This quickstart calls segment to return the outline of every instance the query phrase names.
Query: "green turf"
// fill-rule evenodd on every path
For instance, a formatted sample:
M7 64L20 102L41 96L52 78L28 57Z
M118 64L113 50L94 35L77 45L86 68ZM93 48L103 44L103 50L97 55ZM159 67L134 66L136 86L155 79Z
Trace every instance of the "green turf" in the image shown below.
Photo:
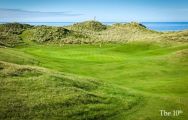
M188 120L188 102L188 73L188 44L172 44L166 45L158 43L132 42L125 44L86 45L65 45L60 47L55 45L40 45L24 46L13 48L0 48L0 61L4 61L9 63L1 63L0 69L1 85L1 98L0 102L1 106L1 118L6 119L12 118L13 119L25 119L29 118L34 119L58 119L62 118L67 119L105 119L140 120ZM172 111L173 110L181 110L185 113L177 117L161 117L160 114L161 109Z

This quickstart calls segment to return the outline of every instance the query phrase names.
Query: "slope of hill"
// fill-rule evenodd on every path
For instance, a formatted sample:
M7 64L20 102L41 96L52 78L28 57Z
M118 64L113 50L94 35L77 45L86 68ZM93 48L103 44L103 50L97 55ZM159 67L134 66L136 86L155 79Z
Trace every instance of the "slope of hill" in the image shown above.
M84 22L76 23L70 26L68 26L69 29L77 31L86 31L84 32L89 31L93 31L98 32L104 30L108 29L107 28L107 26L102 24L103 23L101 23L97 21L86 21Z
M75 25L69 26L66 28L77 31L88 35L86 36L90 36L91 41L93 41L93 43L124 43L132 41L142 41L161 42L186 42L188 41L187 34L188 36L188 32L185 30L186 31L170 32L159 32L151 30L150 30L145 26L139 23L133 22L124 24L118 23L111 26L106 26L105 29L93 30L94 28L98 28L98 26L94 26L93 21L86 21L88 22L79 23ZM92 26L90 29L85 25ZM99 28L103 28L101 22L101 26Z
M34 27L32 26L27 24L13 23L8 23L6 24L1 24L0 27L0 46L4 46L13 47L22 43L23 43L23 42L19 35L25 30Z
M159 110L164 109L169 110L179 109L185 112L177 117L167 117L167 119L180 120L187 120L188 114L183 114L188 112L188 103L187 105L188 91L187 89L188 85L187 79L188 65L188 43L168 45L161 43L135 41L124 44L105 44L101 46L97 45L77 45L73 44L65 45L62 47L55 45L35 44L10 48L0 48L0 119L6 120L19 119L37 119L41 120L46 119L63 119L73 120L77 119L102 120L138 120L161 120L161 118Z
M72 75L67 75L64 73L54 71L43 68L37 67L32 67L28 65L21 65L0 61L0 99L0 119L6 120L15 119L53 119L75 119L73 120L88 119L92 120L101 119L108 119L112 117L116 116L120 114L122 110L127 111L131 110L141 102L141 96L138 96L127 91L123 92L125 98L123 99L120 94L113 94L109 95L108 93L114 89L121 91L121 89L117 88L113 88L99 81Z
M69 30L65 28L61 27L56 27L40 26L36 26L31 29L24 31L22 35L21 36L24 41L30 41L38 43L44 43L61 44L71 44L76 43L74 44L79 44L83 42L88 40L90 36L87 36L86 34L75 31Z
M62 27L37 26L34 27L26 24L22 24L14 23L4 24L0 25L0 45L3 46L7 46L12 47L18 45L22 43L38 43L57 44L61 44L59 45L68 44L80 44L111 43L126 43L132 41L139 41L162 42L170 43L177 42L187 42L188 40L188 31L166 32L158 32L151 30L147 29L146 27L141 24L133 22L132 23L120 24L115 24L111 26L107 26L102 24L102 23L95 21L87 21L85 22L77 23L73 25Z

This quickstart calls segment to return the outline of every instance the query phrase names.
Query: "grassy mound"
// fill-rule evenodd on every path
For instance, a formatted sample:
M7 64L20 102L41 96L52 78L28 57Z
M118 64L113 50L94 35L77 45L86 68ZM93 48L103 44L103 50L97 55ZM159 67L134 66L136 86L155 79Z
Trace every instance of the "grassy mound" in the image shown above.
M117 93L109 95L108 93L112 88L98 81L84 78L67 75L58 72L50 71L46 69L27 66L12 64L5 62L0 61L0 79L1 77L0 86L0 119L6 120L15 119L64 119L75 119L73 120L88 119L92 120L99 119L108 119L117 115L123 110L130 110L139 103L138 101L141 97L131 94L126 91L122 92L126 95L126 99L121 97Z
M163 33L161 33L147 29L144 25L134 22L130 23L122 24L119 23L111 26L107 29L108 30L102 31L100 35L97 35L99 38L106 42L125 43L131 41L156 41L156 39L152 39L157 37L155 36L161 36L159 35Z
M22 35L21 35L24 41L31 41L39 43L46 43L44 42L51 43L80 43L81 39L85 39L88 37L85 35L81 34L77 32L74 32L65 28L61 27L54 27L42 26L39 26L35 27L31 29L24 31Z
M33 26L26 24L12 23L8 23L6 24L1 24L0 27L0 46L5 46L12 47L17 45L21 43L22 43L22 39L19 36L23 31L27 29L32 27Z
M119 23L111 25L114 27L117 27L129 29L131 30L132 29L143 30L147 30L147 27L140 23L134 22L129 23L123 24Z
M6 24L1 24L0 27L0 32L8 32L14 34L20 34L25 30L29 28L30 28L34 27L28 24L13 23L8 23Z
M64 28L60 27L52 27L42 26L38 26L36 27L35 27L32 29L25 31L22 36L26 37L25 39L32 41L35 41L40 43L49 41L60 40L64 38L66 38L66 36L70 34L70 31Z
M70 27L71 29L80 31L84 30L95 31L101 31L107 29L107 26L106 26L101 23L97 21L87 21L83 22L74 24L71 26Z
M61 47L54 45L41 45L23 46L12 48L0 48L0 61L7 61L5 62L0 62L0 119L66 119L93 119L132 120L142 119L145 120L161 120L160 109L171 110L181 109L184 113L177 117L173 117L174 120L187 120L188 114L183 114L188 112L188 106L187 101L188 97L188 86L187 77L188 79L187 54L188 44L172 44L168 45L160 43L149 42L130 42L126 44L116 44L90 45L65 45Z
M95 43L97 41L101 43L106 42L112 42L123 43L128 42L125 44L112 44L76 45L70 44L60 47L56 45L34 44L12 48L0 48L0 119L4 120L41 119L67 119L80 120L84 119L95 120L102 119L125 120L161 120L160 110L181 110L184 112L178 117L169 117L166 119L183 120L188 120L188 105L187 103L188 99L188 66L188 56L187 31L171 32L157 32L149 30L137 23L132 23L128 24L123 24L115 25L104 30L99 31L89 30L72 30L68 26L66 29L61 27L55 27L39 26L20 29L16 32L10 30L10 32L4 29L2 33L8 33L7 37L12 35L10 43L1 41L3 45L14 45L12 41L18 42L16 36L23 42L29 42L34 41L38 43L79 43L85 41L86 43L90 42ZM154 41L166 41L170 44L159 42Z
M17 65L11 64L11 65L4 62L0 61L0 71L1 69L0 74L0 76L4 78L5 77L14 77L19 76L17 77L22 76L32 75L33 76L42 74L41 73L41 72L35 69L27 67L22 67Z
M106 26L99 22L95 21L85 21L87 22L76 23L76 24L64 27L56 27L42 26L38 26L34 27L26 24L12 23L4 24L0 25L0 47L3 46L13 47L20 44L25 43L29 43L29 44L34 42L36 43L59 44L61 45L66 44L82 44L115 43L126 43L132 41L139 41L162 42L167 42L165 43L173 42L177 43L178 42L188 42L188 31L168 32L159 32L147 29L146 26L143 25L139 23L134 22L123 24L118 23L111 26Z
M165 40L171 42L169 41L180 42L188 42L188 30L183 30L185 31L170 32L164 33L163 35L159 36L160 39L164 41Z
M168 60L175 62L179 62L184 65L187 66L188 64L188 49L182 49L184 50L180 50L173 53L169 56L168 55Z
M16 34L4 33L1 32L0 35L0 47L13 47L22 43L23 43L21 38L17 35Z

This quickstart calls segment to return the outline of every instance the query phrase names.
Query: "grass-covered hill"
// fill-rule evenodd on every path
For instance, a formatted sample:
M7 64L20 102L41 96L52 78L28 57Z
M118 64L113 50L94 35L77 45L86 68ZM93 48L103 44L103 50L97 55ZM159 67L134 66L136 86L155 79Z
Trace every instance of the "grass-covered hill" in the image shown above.
M0 112L0 120L10 120L12 119L17 120L40 119L38 120L48 119L52 120L53 119L78 120L85 119L94 120L99 119L103 120L108 118L112 118L118 116L124 110L128 111L132 109L136 106L142 103L142 96L127 91L123 91L119 88L112 88L106 84L103 83L97 80L71 75L51 70L38 67L32 67L29 65L20 65L7 62L0 61ZM114 93L113 89L120 92L118 94ZM20 58L13 57L19 61ZM25 61L25 63L29 64L29 62ZM113 94L109 94L110 90ZM12 57L10 54L8 57ZM121 96L122 93L125 96Z
M53 120L143 120L188 120L188 89L188 31L168 32L158 32L150 30L138 23L117 24L103 28L101 23L94 21L89 21L75 25L61 27L39 26L33 26L15 23L9 24L4 24L0 25L0 104L0 120L42 120L46 119ZM161 117L160 110L165 110L170 111L177 110L181 110L184 112L178 116Z
M126 43L130 41L140 41L163 42L187 42L188 40L188 31L168 32L158 32L151 30L150 30L143 25L138 23L133 22L124 24L118 23L120 24L115 24L111 26L104 25L101 23L97 21L88 21L84 22L78 23L68 26L62 27L40 26L32 26L25 24L14 23L2 24L0 26L0 45L3 46L7 46L12 47L20 44L27 43L37 43L58 44L84 44L107 43Z
M123 24L115 24L111 26L106 30L101 32L101 33L97 35L98 38L104 40L102 41L106 41L118 43L124 43L132 41L142 41L159 42L168 42L166 43L173 42L188 42L188 30L172 32L159 32L152 30L149 29L145 26L141 24L133 22L129 23Z
M115 24L111 26L109 26L107 30L103 31L99 34L97 36L104 41L114 42L118 43L122 42L120 43L125 43L129 41L134 41L147 40L145 41L149 40L152 41L154 40L149 38L154 38L155 36L159 36L159 34L158 32L147 29L144 25L134 22L130 22L132 23L120 24L122 23Z
M9 23L5 24L1 24L0 27L0 46L5 46L12 47L20 44L23 43L23 42L20 36L24 30L34 27L32 26L27 24L13 23Z
M75 31L69 30L65 28L61 27L55 27L41 26L37 26L30 29L29 29L23 32L21 36L23 40L23 41L28 42L44 43L48 43L63 44L67 43L71 44L74 43L78 44L82 41L87 40L88 36Z
M107 26L102 24L103 23L101 23L97 21L84 21L86 22L76 23L68 27L72 30L79 31L86 31L84 32L89 31L97 31L95 32L101 31L107 29Z
M97 45L81 45L69 44L63 46L51 45L39 45L35 44L10 48L0 48L0 119L5 120L23 120L34 119L41 120L48 119L83 120L164 120L160 115L159 110L163 109L170 110L179 109L185 112L178 117L166 117L167 120L187 120L188 104L187 105L188 95L188 80L188 44L165 45L160 43L134 42L130 42L126 44L105 44L100 47Z

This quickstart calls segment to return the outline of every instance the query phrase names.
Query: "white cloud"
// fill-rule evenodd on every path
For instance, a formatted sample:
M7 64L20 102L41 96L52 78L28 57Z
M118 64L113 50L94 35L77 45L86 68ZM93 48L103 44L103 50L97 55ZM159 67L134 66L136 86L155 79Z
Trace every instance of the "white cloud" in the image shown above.
M76 17L81 16L84 14L72 13L71 11L57 12L48 12L34 11L30 11L18 9L10 9L0 8L0 17L1 21L9 22L10 21L22 21L22 22L26 20L29 20L30 18L31 21L35 19L35 20L39 20L39 22L41 18L41 20L45 20L47 21L49 20L45 18L47 18L51 19L56 18L57 21L59 19L57 18L70 17Z

